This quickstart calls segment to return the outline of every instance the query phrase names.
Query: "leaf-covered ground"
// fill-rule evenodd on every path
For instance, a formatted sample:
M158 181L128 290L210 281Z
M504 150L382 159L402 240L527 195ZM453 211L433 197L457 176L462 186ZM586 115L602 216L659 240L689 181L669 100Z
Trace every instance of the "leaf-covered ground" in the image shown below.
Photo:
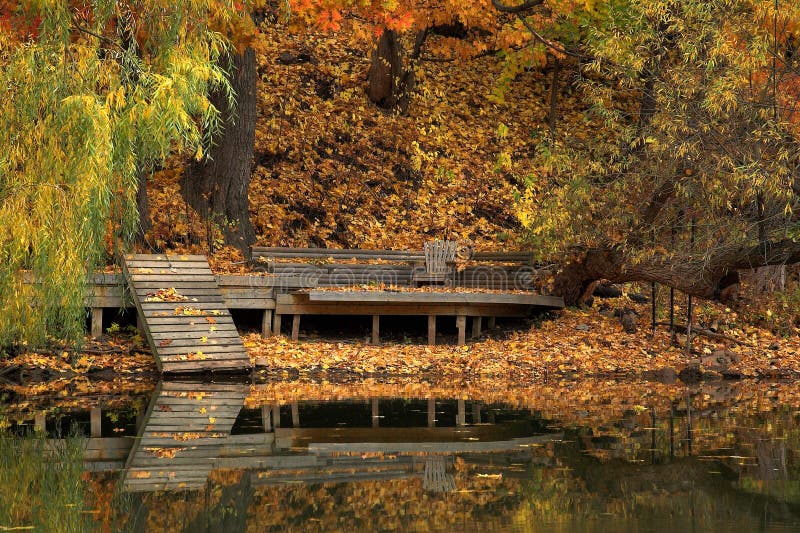
M377 347L350 337L326 338L304 329L300 341L294 342L283 336L263 338L257 333L245 333L243 340L253 362L263 375L278 378L305 376L335 380L380 377L470 380L489 379L502 388L515 383L534 383L556 378L582 378L599 377L636 378L647 372L669 368L678 372L688 366L699 363L708 371L718 367L712 356L724 350L728 360L724 365L729 374L745 377L800 377L800 335L777 336L767 328L750 325L737 311L717 305L705 305L696 312L695 327L712 327L728 339L694 338L691 355L685 352L685 336L677 335L674 342L667 328L661 326L651 335L649 304L635 304L625 299L618 303L639 312L638 333L625 334L619 319L599 313L597 307L589 309L568 309L530 326L519 324L486 332L481 337L456 347L454 338L441 339L448 344L427 346L422 336L407 343L390 341ZM11 374L23 369L42 379L86 378L95 375L112 374L131 381L153 378L154 360L137 335L130 339L115 336L94 347L94 353L27 353L5 362L3 368Z
M528 159L547 120L548 86L546 75L537 70L521 73L502 105L488 100L500 75L500 60L491 56L468 61L422 62L417 65L417 88L406 116L387 113L370 104L365 94L370 51L362 43L349 42L344 34L293 33L285 29L265 28L255 43L260 77L255 167L250 190L251 214L259 245L400 248L418 248L429 238L472 239L478 248L493 249L514 247L519 225L513 212L517 178L532 171ZM181 161L175 161L175 168L157 174L148 187L154 223L151 240L161 246L174 247L205 241L206 229L181 201L178 183ZM565 84L558 120L568 122L577 106ZM309 54L310 61L287 65L277 59L283 54ZM514 160L514 175L507 163Z
M633 335L625 333L618 319L602 315L595 309L561 311L556 319L544 321L538 326L516 330L495 330L464 346L411 344L389 344L374 346L361 342L356 343L315 339L293 342L282 336L263 339L257 333L245 336L244 341L253 361L271 372L281 370L291 374L328 374L332 376L362 376L384 375L418 377L450 376L463 379L493 378L505 383L522 382L529 383L555 377L636 377L646 372L668 368L678 371L694 363L703 362L709 370L713 365L708 357L723 349L739 361L726 365L729 371L745 377L800 376L800 336L782 338L765 329L743 324L737 312L718 306L710 306L699 318L699 324L716 319L727 336L740 342L695 338L691 355L685 352L685 336L677 335L674 343L668 328L658 326L655 336L651 334L648 306L628 304L640 312L639 331Z

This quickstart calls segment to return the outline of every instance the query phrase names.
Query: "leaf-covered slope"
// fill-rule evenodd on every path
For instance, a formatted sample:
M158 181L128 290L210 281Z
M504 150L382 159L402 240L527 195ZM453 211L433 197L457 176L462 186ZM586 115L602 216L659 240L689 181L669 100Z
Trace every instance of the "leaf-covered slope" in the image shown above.
M256 135L256 158L250 192L252 218L260 245L401 248L419 248L426 239L443 237L474 241L478 248L514 248L519 225L513 209L517 178L533 172L526 165L547 122L549 79L538 69L520 73L502 104L489 100L501 73L501 60L494 56L444 62L426 61L416 64L416 88L407 116L389 114L370 104L365 94L370 51L360 42L348 42L348 33L296 33L280 28L264 28L255 43L259 73L259 116ZM182 242L180 235L187 212L178 196L177 172L161 172L152 185L150 195L154 205L154 237L168 245ZM569 95L562 95L559 110L572 112L576 108ZM197 222L191 228L199 238L207 231Z

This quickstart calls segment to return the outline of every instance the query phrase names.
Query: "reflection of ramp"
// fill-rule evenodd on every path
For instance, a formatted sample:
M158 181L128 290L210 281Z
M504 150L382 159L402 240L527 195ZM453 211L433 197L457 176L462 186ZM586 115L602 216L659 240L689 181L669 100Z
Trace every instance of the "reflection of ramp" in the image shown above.
M123 270L126 277L147 338L159 369L165 372L197 372L209 370L242 370L250 368L251 364L213 274L204 256L128 255L123 262Z
M444 456L429 456L425 460L423 479L423 489L427 491L436 492L452 492L455 488L455 482L452 474L447 473L447 463Z
M202 384L167 382L161 384L154 393L136 441L128 457L123 488L130 492L166 490L195 490L203 487L214 463L218 458L249 390L247 385L231 384Z

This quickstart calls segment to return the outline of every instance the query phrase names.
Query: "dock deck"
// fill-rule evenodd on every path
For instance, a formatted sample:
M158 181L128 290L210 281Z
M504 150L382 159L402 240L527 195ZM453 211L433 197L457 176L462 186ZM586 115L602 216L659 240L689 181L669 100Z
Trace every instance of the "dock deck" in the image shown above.
M466 318L472 318L472 336L477 337L481 332L483 316L492 320L496 317L526 317L535 309L558 309L563 307L563 299L551 296L513 292L478 292L363 290L351 290L310 290L278 295L275 308L276 331L280 329L281 315L293 315L292 338L296 340L299 334L300 316L305 315L371 315L373 319L372 342L379 343L380 316L420 315L428 317L428 344L435 344L436 328L436 316L455 316L458 330L458 344L466 343Z

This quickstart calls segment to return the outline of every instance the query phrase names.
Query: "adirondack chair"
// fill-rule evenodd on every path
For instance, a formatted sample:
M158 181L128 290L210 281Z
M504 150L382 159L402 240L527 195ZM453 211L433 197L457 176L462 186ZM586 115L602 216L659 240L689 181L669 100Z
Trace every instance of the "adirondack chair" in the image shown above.
M451 492L455 490L455 480L453 475L447 472L447 463L444 457L438 456L433 456L425 458L423 477L423 490L436 493Z
M419 272L415 273L413 280L416 285L420 285L420 283L447 283L452 273L457 247L457 243L453 241L436 240L424 243L425 267L425 272Z

